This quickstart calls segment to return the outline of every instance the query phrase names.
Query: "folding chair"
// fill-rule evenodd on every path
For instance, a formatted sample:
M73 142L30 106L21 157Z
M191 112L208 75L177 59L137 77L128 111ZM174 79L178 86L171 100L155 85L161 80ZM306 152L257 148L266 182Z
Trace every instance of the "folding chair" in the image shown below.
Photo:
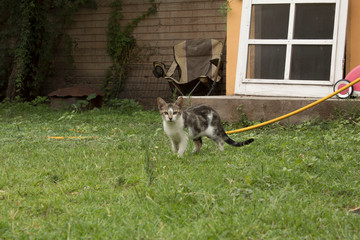
M181 95L185 96L198 95L210 95L214 89L216 85L221 79L220 72L222 53L225 45L220 41L213 39L192 39L179 43L174 46L174 60L167 71L165 64L160 62L153 62L153 74L158 78L165 78L169 84L172 92L176 94L177 92Z

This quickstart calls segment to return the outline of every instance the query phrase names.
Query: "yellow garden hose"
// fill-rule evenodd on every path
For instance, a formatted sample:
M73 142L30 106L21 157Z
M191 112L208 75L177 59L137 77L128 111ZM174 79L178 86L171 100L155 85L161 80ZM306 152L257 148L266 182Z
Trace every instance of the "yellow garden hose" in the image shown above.
M355 80L343 87L327 96L312 103L306 106L292 112L279 117L262 123L255 125L239 129L225 132L228 134L238 133L254 129L267 125L271 124L278 121L285 119L299 113L308 109L318 104L323 102L328 99L343 91L348 88L360 81L360 78L358 78Z

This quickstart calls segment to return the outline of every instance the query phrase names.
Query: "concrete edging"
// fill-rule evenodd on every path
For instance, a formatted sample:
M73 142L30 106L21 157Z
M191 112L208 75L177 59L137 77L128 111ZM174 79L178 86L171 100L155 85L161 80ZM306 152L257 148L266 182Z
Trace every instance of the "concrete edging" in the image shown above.
M232 122L238 122L241 112L245 114L247 118L252 121L267 121L291 112L312 103L319 99L311 98L292 98L270 97L231 96L193 96L193 97L184 97L185 103L189 106L199 104L206 104L214 108L220 115L223 121ZM315 119L319 119L323 120L333 118L336 112L352 112L356 108L360 108L360 101L356 99L344 99L331 98L322 103L293 116L281 121L281 123L299 123Z

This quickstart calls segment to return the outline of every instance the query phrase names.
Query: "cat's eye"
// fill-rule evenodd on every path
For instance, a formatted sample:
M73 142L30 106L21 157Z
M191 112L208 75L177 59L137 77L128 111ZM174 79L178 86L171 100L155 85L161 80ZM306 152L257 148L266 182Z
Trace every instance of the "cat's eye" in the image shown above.
M173 112L174 115L179 113L176 111Z
M168 115L168 112L164 112L165 115Z

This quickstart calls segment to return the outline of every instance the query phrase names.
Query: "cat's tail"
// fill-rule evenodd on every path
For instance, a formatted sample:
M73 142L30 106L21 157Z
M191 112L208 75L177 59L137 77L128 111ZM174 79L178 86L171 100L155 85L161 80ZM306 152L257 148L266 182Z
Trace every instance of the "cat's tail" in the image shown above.
M223 135L223 140L228 144L235 147L239 147L247 145L253 142L254 140L255 139L251 138L242 142L237 142L231 139L225 132L224 130Z
M230 145L235 147L239 147L247 145L253 142L255 140L252 138L248 139L242 142L236 142L229 137L228 137L225 139L223 140Z

